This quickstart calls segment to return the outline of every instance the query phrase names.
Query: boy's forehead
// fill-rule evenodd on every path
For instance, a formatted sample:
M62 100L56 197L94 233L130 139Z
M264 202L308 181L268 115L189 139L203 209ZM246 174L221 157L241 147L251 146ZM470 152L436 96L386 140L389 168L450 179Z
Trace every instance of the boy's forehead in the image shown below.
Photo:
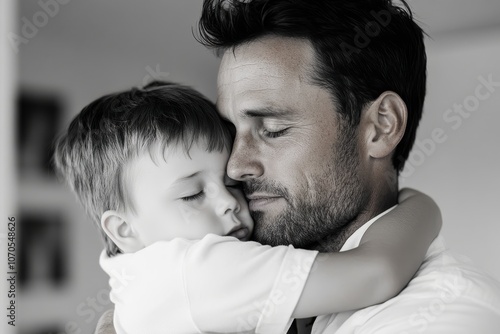
M133 186L128 190L134 191L136 186L141 183L149 182L148 176L160 169L166 170L169 166L173 167L166 173L162 173L162 180L158 179L158 182L164 182L176 177L176 171L180 168L174 168L181 161L189 159L188 152L181 144L166 144L160 141L156 141L147 146L137 147L137 150L125 164L123 171L124 180L128 187Z
M189 153L191 149L187 147L184 143L179 142L175 143L167 143L160 141L156 141L149 146L147 150L148 155L153 161L153 162L157 163L161 160L168 163L169 160L183 158L189 158Z
M221 151L216 149L209 151L207 142L203 139L194 141L188 145L182 142L171 143L167 144L161 141L156 141L143 150L138 152L135 158L131 159L128 164L130 172L137 173L143 173L137 169L147 169L162 168L169 171L170 176L174 177L187 172L193 172L207 170L215 170L223 168L224 172L229 155L229 151L225 148Z
M221 153L230 153L226 147L222 151L217 149L209 150L209 144L204 138L200 138L189 141L185 141L179 140L175 142L166 143L165 141L158 140L149 145L146 150L152 160L156 163L161 159L162 161L167 163L174 159L188 159L192 160L197 158L201 153L206 152L207 154L214 153L214 154ZM137 156L140 156L142 152L139 151ZM193 152L198 154L193 156Z

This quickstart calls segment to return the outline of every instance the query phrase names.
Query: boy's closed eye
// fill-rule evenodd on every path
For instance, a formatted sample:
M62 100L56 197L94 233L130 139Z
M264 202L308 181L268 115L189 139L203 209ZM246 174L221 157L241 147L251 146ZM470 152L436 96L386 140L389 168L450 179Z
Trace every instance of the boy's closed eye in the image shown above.
M186 202L195 201L203 198L206 194L205 190L201 190L197 192L192 194L193 195L184 196L180 198L181 200ZM241 190L243 189L242 182L237 181L227 177L224 183L224 187L232 189Z
M181 197L180 199L187 202L192 201L194 201L203 198L204 194L204 192L203 190L199 191L199 192L189 196Z

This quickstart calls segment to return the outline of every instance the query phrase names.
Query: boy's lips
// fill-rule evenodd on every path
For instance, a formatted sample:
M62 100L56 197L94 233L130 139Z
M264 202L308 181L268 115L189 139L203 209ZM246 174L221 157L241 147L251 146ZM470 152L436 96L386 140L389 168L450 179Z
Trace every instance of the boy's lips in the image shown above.
M271 194L259 193L254 193L246 196L248 201L249 207L251 211L256 211L260 209L269 204L271 204L283 197L280 196Z
M250 232L248 228L247 227L243 225L239 225L232 229L226 236L232 236L244 241L248 240L250 236Z

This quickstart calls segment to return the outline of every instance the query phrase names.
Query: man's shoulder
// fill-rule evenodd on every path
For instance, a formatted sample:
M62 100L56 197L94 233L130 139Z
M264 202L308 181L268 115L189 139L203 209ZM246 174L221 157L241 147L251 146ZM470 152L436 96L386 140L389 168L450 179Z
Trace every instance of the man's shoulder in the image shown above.
M479 269L464 257L456 255L448 251L441 236L434 241L426 255L426 259L408 285L399 295L384 303L360 311L360 315L366 316L368 320L363 323L374 331L380 327L380 333L387 332L387 320L391 320L395 329L399 332L417 333L421 332L464 333L477 332L481 328L483 333L492 333L497 331L500 325L500 283L489 275Z
M496 309L500 314L500 282L473 264L471 260L463 256L452 253L446 247L442 237L438 237L430 247L425 260L413 278L408 285L397 297L414 296L416 293L420 298L440 296L451 302L463 300L458 297L470 300L477 299L484 301L490 301L486 304L496 305ZM491 298L485 298L485 293L488 293ZM451 299L450 295L457 297Z
M398 304L406 300L413 299L413 303L420 304L425 303L429 304L429 308L440 309L457 309L451 305L467 305L469 309L481 309L487 312L496 312L500 318L500 282L474 265L470 259L453 253L446 249L442 237L438 237L431 246L427 254L426 259L406 288L394 299Z
M494 333L500 328L500 282L480 270L464 258L454 255L446 249L443 239L439 236L431 246L422 265L405 289L395 297L383 303L357 311L348 316L346 321L335 331L324 330L317 333L348 333L353 328L362 329L361 333L469 333L473 332ZM333 323L334 315L329 321Z

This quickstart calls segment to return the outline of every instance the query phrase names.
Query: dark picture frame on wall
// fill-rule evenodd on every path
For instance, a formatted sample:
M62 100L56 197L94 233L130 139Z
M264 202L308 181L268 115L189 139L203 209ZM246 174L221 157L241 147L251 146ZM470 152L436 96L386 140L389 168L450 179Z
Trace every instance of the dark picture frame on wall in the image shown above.
M64 220L64 215L56 211L21 211L19 217L19 243L18 256L19 260L18 283L21 289L39 286L58 288L64 285L68 280L68 272L67 225Z
M33 92L26 89L21 89L18 95L17 104L17 146L18 166L20 174L31 173L44 174L48 176L55 175L51 162L53 142L56 138L62 113L62 99L57 94L49 93Z

